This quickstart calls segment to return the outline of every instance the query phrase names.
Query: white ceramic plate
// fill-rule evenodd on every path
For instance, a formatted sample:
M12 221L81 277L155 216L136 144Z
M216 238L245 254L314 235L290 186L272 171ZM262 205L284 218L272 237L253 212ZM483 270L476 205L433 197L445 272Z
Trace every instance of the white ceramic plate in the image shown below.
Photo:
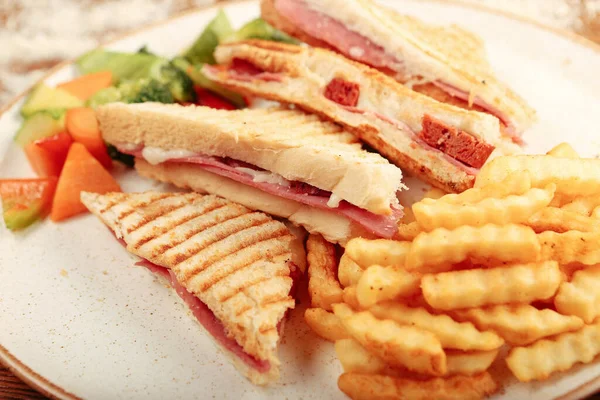
M278 385L268 389L254 387L238 374L187 313L175 294L160 284L143 268L133 266L134 261L98 220L88 215L60 224L40 223L17 235L0 230L0 360L31 384L50 396L61 398L77 397L98 399L217 398L248 399L345 398L335 385L341 369L334 357L333 346L314 337L302 322L302 305L294 312L281 347L283 375ZM562 140L569 140L582 155L595 156L600 153L599 129L600 121L600 48L576 36L559 32L508 16L456 4L407 0L399 1L387 0L387 5L430 22L442 24L457 23L481 35L485 41L491 63L501 78L507 81L538 110L540 121L525 137L531 152L542 152ZM600 361L555 376L543 383L515 384L501 362L494 369L501 376L504 389L495 398L525 399L578 398L600 388ZM146 44L158 54L175 55L189 44L216 13L216 7L191 13L130 35L108 46L112 50L133 51ZM13 103L0 118L0 177L28 177L33 175L22 153L11 141L20 124L18 113L23 99ZM228 15L237 26L260 13L256 1L225 5ZM128 173L119 177L124 189L130 191L163 187ZM54 70L45 81L54 84L74 77L74 68L68 64Z

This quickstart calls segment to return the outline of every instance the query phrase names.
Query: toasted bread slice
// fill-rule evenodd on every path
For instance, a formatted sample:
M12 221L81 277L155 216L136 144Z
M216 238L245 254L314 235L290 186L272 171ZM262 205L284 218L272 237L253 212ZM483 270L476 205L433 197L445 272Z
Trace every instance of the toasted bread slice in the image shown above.
M118 238L124 241L128 251L155 264L172 270L181 285L200 299L222 323L228 336L232 338L243 348L244 352L258 360L269 361L270 369L265 373L259 373L238 360L234 363L242 368L247 377L257 384L270 383L278 378L280 363L276 353L280 335L277 327L288 310L294 307L296 301L290 296L293 280L290 276L291 245L293 237L285 225L260 212L254 212L245 207L216 196L193 193L112 193L104 195L82 192L81 201L110 228Z
M525 101L497 78L487 60L483 41L475 34L456 26L438 26L427 24L416 18L400 14L371 0L261 0L262 17L277 28L313 46L334 49L353 59L372 65L369 58L363 56L369 52L364 47L379 48L396 60L393 65L381 69L403 82L417 80L423 82L442 82L460 89L469 98L452 102L466 108L473 108L472 100L478 98L491 107L487 111L502 118L508 126L507 133L514 128L517 133L524 132L536 119L536 113ZM445 96L437 97L438 92L428 88L432 83L414 87L442 101ZM322 27L309 33L316 24ZM348 41L347 35L353 36L356 40ZM352 43L352 47L346 49L346 43ZM334 35L328 29L336 29Z
M330 51L263 41L247 41L222 45L217 48L215 56L221 67L205 66L204 71L211 79L237 91L297 105L303 108L322 115L340 124L366 142L401 168L447 191L462 191L472 186L476 172L447 157L442 153L422 145L416 136L423 128L422 121L426 114L477 139L498 147L503 146L498 119L488 114L463 109L439 102L409 89L383 73L359 63L351 61ZM324 94L326 87L335 78L341 78L359 86L360 93L355 106L349 107L330 100ZM226 66L233 64L235 60L243 60L279 78L266 80L257 75L255 79L237 79Z
M128 105L116 103L98 107L97 113L104 139L114 145L142 146L170 151L183 149L187 153L219 157L226 157L245 162L275 173L290 181L300 181L330 192L341 199L376 214L387 215L392 213L392 206L398 207L396 192L402 188L402 171L379 155L363 150L355 136L342 130L339 126L298 110L273 109L217 110L205 107L167 105L155 103L133 104Z
M171 183L181 188L190 189L197 192L214 194L243 205L251 209L263 211L276 216L284 218L297 225L304 227L308 232L322 234L328 241L343 245L353 237L363 237L374 238L374 236L359 225L345 217L335 213L307 206L297 202L269 194L253 187L244 185L229 179L204 170L195 165L184 163L168 163L153 165L142 159L136 158L135 169L143 176L165 182Z

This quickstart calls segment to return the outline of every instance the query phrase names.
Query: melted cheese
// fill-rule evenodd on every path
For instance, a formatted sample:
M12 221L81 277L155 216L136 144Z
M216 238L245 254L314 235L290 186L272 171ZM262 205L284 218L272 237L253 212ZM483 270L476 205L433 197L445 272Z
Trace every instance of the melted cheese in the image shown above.
M335 208L339 207L340 201L341 203L342 198L332 193L327 203L327 206L331 208Z
M290 187L290 182L281 176L275 173L267 171L260 171L248 168L242 167L236 167L235 169L239 171L243 172L253 177L253 181L259 183L266 183L275 184L286 187Z
M160 148L154 147L144 147L142 151L142 156L149 164L156 165L162 163L169 160L194 156L196 153L186 150L181 149L165 150Z

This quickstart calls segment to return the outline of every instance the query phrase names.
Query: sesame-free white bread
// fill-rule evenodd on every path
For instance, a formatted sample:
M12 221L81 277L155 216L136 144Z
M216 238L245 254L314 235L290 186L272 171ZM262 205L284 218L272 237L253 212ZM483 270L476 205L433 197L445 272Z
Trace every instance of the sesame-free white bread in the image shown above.
M267 71L280 74L281 80L240 80L232 78L227 72L208 66L202 70L209 78L236 91L288 103L292 103L339 123L404 170L444 190L454 192L464 191L473 185L474 176L455 164L447 161L442 153L429 150L419 144L414 137L422 128L423 116L427 114L451 126L468 133L493 145L498 145L502 142L499 121L495 116L468 110L437 101L429 97L413 91L381 72L324 49L303 47L263 41L252 40L221 45L214 51L218 63L229 64L235 58L246 60ZM366 113L355 112L328 99L323 95L324 88L336 76L357 83L361 89L356 109L371 111ZM386 118L399 123L396 125L386 122Z
M317 116L297 110L271 109L217 110L206 107L171 105L154 103L130 104L115 103L99 107L96 111L104 140L113 144L142 145L166 150L181 149L208 156L227 157L246 162L280 175L291 181L301 181L330 192L354 205L377 214L387 215L392 213L391 205L398 206L396 192L402 188L402 171L379 155L362 149L355 136L342 130L338 125L320 120Z
M343 245L353 237L374 237L363 228L346 217L335 213L307 206L297 202L279 197L204 170L192 164L184 163L168 163L153 165L140 158L136 158L135 165L136 169L142 176L173 184L181 188L190 189L198 192L215 194L243 205L251 209L263 211L270 214L287 219L294 224L304 227L308 232L322 234L328 241Z
M487 60L483 41L476 35L457 26L439 26L428 24L414 17L403 15L372 0L293 0L297 3L302 3L310 9L335 20L351 31L359 34L385 50L387 54L396 55L398 59L398 72L397 77L401 82L418 76L422 82L443 81L480 98L507 116L518 132L524 132L536 119L536 112L519 96L505 84L497 79ZM296 26L294 15L280 15L278 4L279 0L261 0L261 11L262 17L279 29L301 39L314 46L330 48L331 45L311 36Z
M270 361L271 369L263 375L236 359L236 365L255 383L263 385L278 379L280 363L276 354L279 337L278 325L288 310L294 307L295 301L290 295L292 284L289 262L292 258L290 247L293 237L285 225L263 214L216 196L193 193L112 193L101 195L82 191L81 200L89 210L96 215L114 232L117 238L124 240L128 251L153 263L171 269L181 284L208 306L224 326L227 334L243 347L244 351L257 359Z

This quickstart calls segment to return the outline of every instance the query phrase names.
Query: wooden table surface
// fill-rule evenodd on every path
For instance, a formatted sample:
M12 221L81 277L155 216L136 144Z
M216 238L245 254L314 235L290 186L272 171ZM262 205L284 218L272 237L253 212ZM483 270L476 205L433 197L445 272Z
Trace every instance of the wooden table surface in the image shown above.
M23 74L33 73L46 70L62 60L60 58L49 58L24 62L9 59L7 64L3 64L4 60L0 60L0 73L3 68L9 73L3 83L0 74L0 105L12 96L27 87L31 82L24 82L21 87L8 87L7 77L14 77L10 73ZM0 364L0 400L47 399L42 395L32 389ZM165 8L165 15L154 15L155 19L165 18L172 14L186 10L203 3L209 3L221 0L163 0L169 7ZM584 19L583 24L575 25L572 29L600 43L600 16L596 16L596 18L588 21ZM8 0L5 4L0 0L0 32L5 26L9 26L8 22L11 18L11 12L24 11L19 0ZM514 12L519 12L522 5L518 0L465 0L470 2L488 5ZM538 2L540 10L549 6L549 0L527 0L532 3ZM566 5L576 7L586 0L563 0ZM549 23L548 16L540 15L539 21ZM92 0L92 3L102 4L108 0ZM115 35L120 33L118 29L111 29L111 34ZM39 2L26 2L22 3L38 6ZM78 0L62 0L66 3L74 2ZM595 395L587 399L600 398L600 395ZM101 36L106 39L106 32L102 32ZM162 0L148 0L155 3ZM529 13L528 17L536 17ZM142 21L141 25L150 21ZM569 28L564 21L563 26ZM128 29L135 28L130 25ZM587 0L596 2L599 0Z

